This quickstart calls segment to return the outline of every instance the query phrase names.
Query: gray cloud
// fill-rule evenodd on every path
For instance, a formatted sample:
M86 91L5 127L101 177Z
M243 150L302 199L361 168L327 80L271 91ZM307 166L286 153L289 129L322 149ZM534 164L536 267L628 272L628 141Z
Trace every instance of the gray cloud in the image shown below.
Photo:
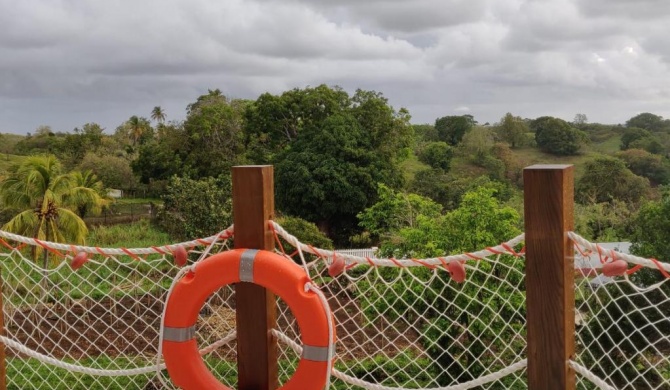
M488 0L370 0L366 1L352 0L337 1L323 0L288 0L305 5L337 19L343 19L388 32L399 33L414 33L442 28L448 26L456 26L480 20L486 16ZM274 2L271 0L261 0L267 2Z
M626 20L637 19L641 19L646 22L656 19L666 19L670 14L670 3L664 0L577 0L578 8L587 16L596 18L609 17L617 17Z
M395 107L408 106L416 122L432 122L438 116L468 112L481 122L497 121L507 111L523 116L558 115L570 120L576 112L585 112L592 121L621 122L643 110L670 116L670 83L667 79L670 49L665 33L670 22L670 4L664 1L582 0L371 0L365 1L275 0L166 0L89 2L38 0L13 1L0 0L0 123L0 131L27 132L44 123L66 131L93 120L111 130L131 115L148 115L153 106L162 105L173 120L183 118L185 106L209 88L219 88L231 97L254 98L266 91L278 93L291 88L328 83L352 91L358 87L383 91Z

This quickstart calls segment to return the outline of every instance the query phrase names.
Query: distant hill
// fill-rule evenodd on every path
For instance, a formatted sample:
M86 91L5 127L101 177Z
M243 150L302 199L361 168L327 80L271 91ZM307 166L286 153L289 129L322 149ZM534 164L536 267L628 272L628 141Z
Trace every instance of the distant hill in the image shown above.
M529 166L535 164L574 164L577 178L582 175L585 162L599 155L612 155L620 150L621 139L621 135L615 132L609 132L601 136L597 141L591 141L581 149L580 154L572 156L558 156L543 152L535 146L527 146L510 150L512 154L522 167ZM474 165L463 156L458 154L453 157L450 172L465 177L475 177L487 174L486 168ZM412 180L417 172L421 170L431 168L419 161L416 155L411 155L408 159L402 162L401 167L408 182Z

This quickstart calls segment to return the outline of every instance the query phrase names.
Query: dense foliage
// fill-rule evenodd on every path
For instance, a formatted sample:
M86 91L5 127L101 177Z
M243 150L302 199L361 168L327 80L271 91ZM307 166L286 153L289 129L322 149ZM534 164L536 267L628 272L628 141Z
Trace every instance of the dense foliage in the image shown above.
M670 311L670 303L667 299L670 294L670 284L664 283L655 289L650 289L641 294L639 288L648 288L662 281L664 277L659 271L652 269L642 269L630 276L638 290L626 283L609 284L601 288L607 289L607 294L592 294L593 305L602 306L603 314L593 318L582 332L582 336L590 346L590 351L593 356L609 356L597 366L596 374L609 376L615 384L622 387L631 383L630 379L642 373L642 377L631 385L638 387L659 386L667 379L647 367L650 351L667 349L667 335L670 331L670 319L667 315ZM670 259L670 241L667 237L670 233L670 193L665 192L659 201L650 202L641 207L639 213L633 222L632 243L631 251L637 255L650 258Z
M510 144L512 148L524 146L528 140L526 133L529 133L529 127L525 121L522 118L513 116L511 113L507 113L502 119L496 128L498 134L500 139Z
M636 175L626 167L623 161L613 157L601 156L589 161L585 165L585 173L577 181L575 185L576 196L577 200L583 203L595 203L610 202L615 200L619 200L630 203L638 203L649 194L650 187L648 179Z
M471 283L446 289L444 284L449 283L448 274L441 272L434 274L426 268L410 269L400 276L403 281L392 284L393 294L384 294L385 283L373 281L362 289L367 292L363 298L365 311L373 316L377 313L416 313L417 317L404 318L405 322L424 321L425 335L422 342L429 355L436 363L435 372L441 372L438 381L443 384L473 379L482 373L488 364L494 363L486 355L488 349L517 348L508 344L513 333L511 323L522 324L524 319L523 297L520 291L522 280L522 262L503 258L500 266L485 261L479 266L485 269L468 276L476 280ZM494 196L494 190L481 188L465 194L459 208L440 216L440 206L425 198L395 192L380 186L380 201L359 215L362 225L375 232L390 232L382 239L382 253L398 257L431 257L471 251L500 243L519 233L520 215L511 208L502 206ZM400 270L393 268L379 270L378 277L384 280L397 280ZM455 318L444 316L451 304L469 309ZM483 298L479 286L485 284L497 293ZM507 280L488 279L489 273L504 273ZM385 295L381 300L369 290ZM503 269L507 267L517 269L514 273ZM501 315L506 319L505 324L498 321ZM455 321L459 326L452 326Z
M447 116L436 119L434 126L439 140L447 143L453 146L457 145L460 143L464 136L476 123L472 115L464 115L462 116Z
M559 155L574 155L578 153L587 136L581 131L573 127L568 123L560 119L549 117L541 117L532 122L532 127L535 133L535 139L539 148L548 153Z
M314 222L333 237L342 239L350 235L355 225L355 217L376 198L376 185L380 182L396 187L401 183L402 177L394 163L366 147L370 143L368 135L352 116L338 115L326 119L320 127L306 127L289 148L279 155L276 170L277 187L276 198L278 207L285 212Z
M446 142L431 142L425 146L418 156L420 161L436 169L440 169L447 171L450 169L451 161L453 157L453 150Z
M186 177L173 176L170 180L163 198L164 203L163 208L158 215L158 225L172 236L181 239L190 239L194 237L207 237L218 233L232 224L231 184L229 179L224 176L217 179L211 177L197 180Z

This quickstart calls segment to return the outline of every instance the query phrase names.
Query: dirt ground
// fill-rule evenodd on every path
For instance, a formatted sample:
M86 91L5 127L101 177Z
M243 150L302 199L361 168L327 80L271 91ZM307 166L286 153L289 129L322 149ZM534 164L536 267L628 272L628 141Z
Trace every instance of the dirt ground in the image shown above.
M156 354L162 302L154 296L148 294L137 298L128 297L118 300L106 298L99 301L85 300L70 303L67 307L61 304L52 304L38 308L20 309L6 315L7 320L6 327L7 333L30 348L57 358L67 357L75 359L103 355L111 357L122 356L130 357L141 356L147 358ZM328 300L336 318L338 343L338 354L340 359L359 359L372 356L383 350L390 357L417 345L418 334L406 326L400 329L384 320L379 320L374 323L367 323L355 301L338 298ZM230 332L235 326L234 300L234 295L210 299L209 306L203 308L198 322L197 331L202 347L221 338ZM278 328L290 336L296 335L299 330L283 316L279 316ZM223 347L215 354L230 359L235 358L235 348L232 344Z

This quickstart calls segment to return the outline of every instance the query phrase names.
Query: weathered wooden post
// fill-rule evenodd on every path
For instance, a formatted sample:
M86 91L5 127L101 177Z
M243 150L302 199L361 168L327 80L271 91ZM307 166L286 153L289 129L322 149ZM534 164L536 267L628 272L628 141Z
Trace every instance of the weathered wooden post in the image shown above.
M572 165L534 165L524 169L524 204L526 259L527 349L528 365L527 370L529 390L574 390L576 386L575 372L568 366L568 360L575 356L574 247L567 234L574 228L574 170Z
M235 285L236 303L238 382L238 390L275 390L278 386L278 368L277 341L269 331L275 327L277 314L275 295L264 288L250 283L241 282ZM268 221L274 218L274 187L272 166L237 166L232 169L233 195L234 238L235 248L248 248L270 250L274 250L274 236L268 226Z

